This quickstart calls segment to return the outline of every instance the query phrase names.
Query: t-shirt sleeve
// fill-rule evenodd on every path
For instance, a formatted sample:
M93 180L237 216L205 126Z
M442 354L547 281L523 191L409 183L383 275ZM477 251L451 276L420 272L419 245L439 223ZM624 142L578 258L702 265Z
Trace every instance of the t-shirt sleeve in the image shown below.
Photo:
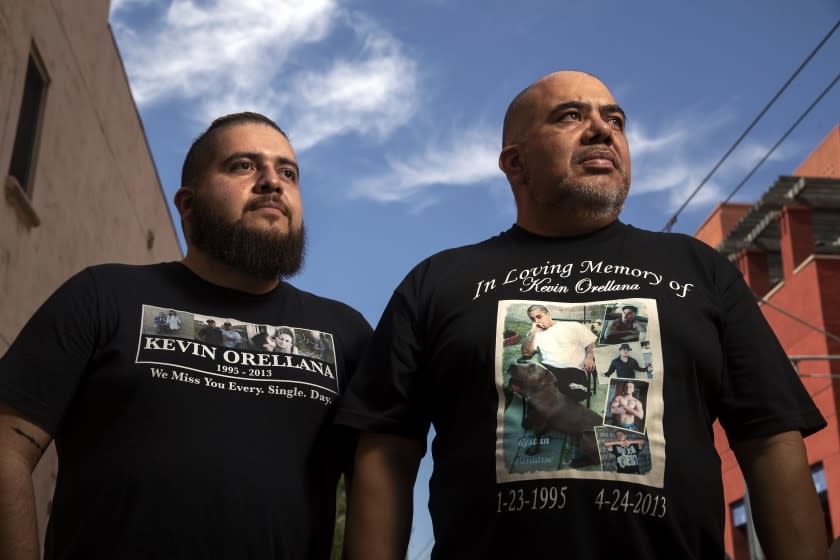
M55 434L63 416L73 398L85 370L96 349L100 325L98 298L92 273L88 268L71 278L49 297L28 322L0 361L0 400L51 434Z
M727 262L722 264L726 281L721 295L723 310L723 342L725 365L718 415L729 439L735 441L767 436L796 429L806 436L824 427L826 423L792 366L785 352L760 310L750 289L743 280L739 271Z
M578 328L581 346L585 348L593 344L597 340L597 336L588 328L581 324L578 324Z
M419 287L422 283L419 277L419 272L416 268L395 291L385 309L365 354L347 390L339 403L335 422L363 431L379 433L387 433L413 438L425 443L430 421L423 406L425 387L423 367L423 338L421 330Z
M342 321L346 328L343 334L345 350L345 364L347 375L348 383L358 369L360 362L365 351L369 345L373 330L367 320L355 309L349 308L348 314L344 316Z

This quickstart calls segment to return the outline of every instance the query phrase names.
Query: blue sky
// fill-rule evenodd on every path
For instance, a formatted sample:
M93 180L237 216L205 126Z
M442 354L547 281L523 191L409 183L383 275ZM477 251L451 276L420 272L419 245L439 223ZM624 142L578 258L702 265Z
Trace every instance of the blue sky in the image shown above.
M310 243L305 271L292 281L296 286L352 304L374 325L394 287L414 264L440 249L477 242L508 228L515 218L512 195L497 165L502 116L512 96L541 75L559 69L582 69L602 77L626 112L633 165L632 188L622 219L639 227L658 230L840 17L840 7L835 0L674 2L577 1L419 0L397 2L310 0L112 0L111 21L165 192L170 200L178 186L181 161L192 139L216 116L245 109L266 113L288 132L301 164L303 199ZM718 201L722 200L830 82L840 68L840 35L838 31L678 219L673 230L692 234ZM840 86L836 86L738 194L736 201L754 201L779 175L790 174L840 120ZM418 484L416 521L408 558L426 558L431 531L425 508L429 462L424 460Z

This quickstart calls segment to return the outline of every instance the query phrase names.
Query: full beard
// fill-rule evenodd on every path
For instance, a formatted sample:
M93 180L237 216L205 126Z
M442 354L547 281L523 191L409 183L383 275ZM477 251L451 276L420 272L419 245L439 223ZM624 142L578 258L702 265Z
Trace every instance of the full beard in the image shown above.
M236 270L242 271L264 279L285 278L293 276L300 271L304 261L305 249L305 229L303 225L286 233L281 233L270 227L260 229L246 226L241 218L233 222L228 221L203 202L199 196L193 200L192 215L190 221L190 240L193 246Z

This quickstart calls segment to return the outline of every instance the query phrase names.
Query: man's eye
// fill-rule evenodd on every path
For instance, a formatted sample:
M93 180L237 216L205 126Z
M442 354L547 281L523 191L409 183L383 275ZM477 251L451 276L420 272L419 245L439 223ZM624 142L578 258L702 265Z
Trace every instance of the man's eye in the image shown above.
M240 170L246 170L253 169L253 164L248 161L244 160L235 162L231 165L231 169L239 171Z
M285 177L292 181L296 180L296 174L293 170L289 169L283 169L281 172Z
M564 113L560 116L560 121L577 121L581 120L581 116L580 112L576 111L569 111Z
M623 129L624 127L624 122L622 118L618 117L609 117L605 120L609 123L619 129Z

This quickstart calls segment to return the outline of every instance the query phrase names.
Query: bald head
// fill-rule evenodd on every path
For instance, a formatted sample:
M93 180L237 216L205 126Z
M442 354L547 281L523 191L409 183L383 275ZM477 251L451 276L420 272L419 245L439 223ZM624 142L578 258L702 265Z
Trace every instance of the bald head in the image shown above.
M577 71L561 71L544 76L523 90L511 103L505 116L503 134L503 144L498 163L510 183L517 206L517 224L529 231L543 235L576 235L602 227L617 219L628 192L630 181L630 156L625 131L625 115L604 83L591 74Z
M606 90L606 87L601 80L592 74L581 71L569 70L567 71L559 71L543 76L528 86L515 96L509 105L504 117L502 143L503 147L516 142L530 127L535 117L536 102L543 89L556 85L561 85L565 83L572 83L582 79L598 81Z

